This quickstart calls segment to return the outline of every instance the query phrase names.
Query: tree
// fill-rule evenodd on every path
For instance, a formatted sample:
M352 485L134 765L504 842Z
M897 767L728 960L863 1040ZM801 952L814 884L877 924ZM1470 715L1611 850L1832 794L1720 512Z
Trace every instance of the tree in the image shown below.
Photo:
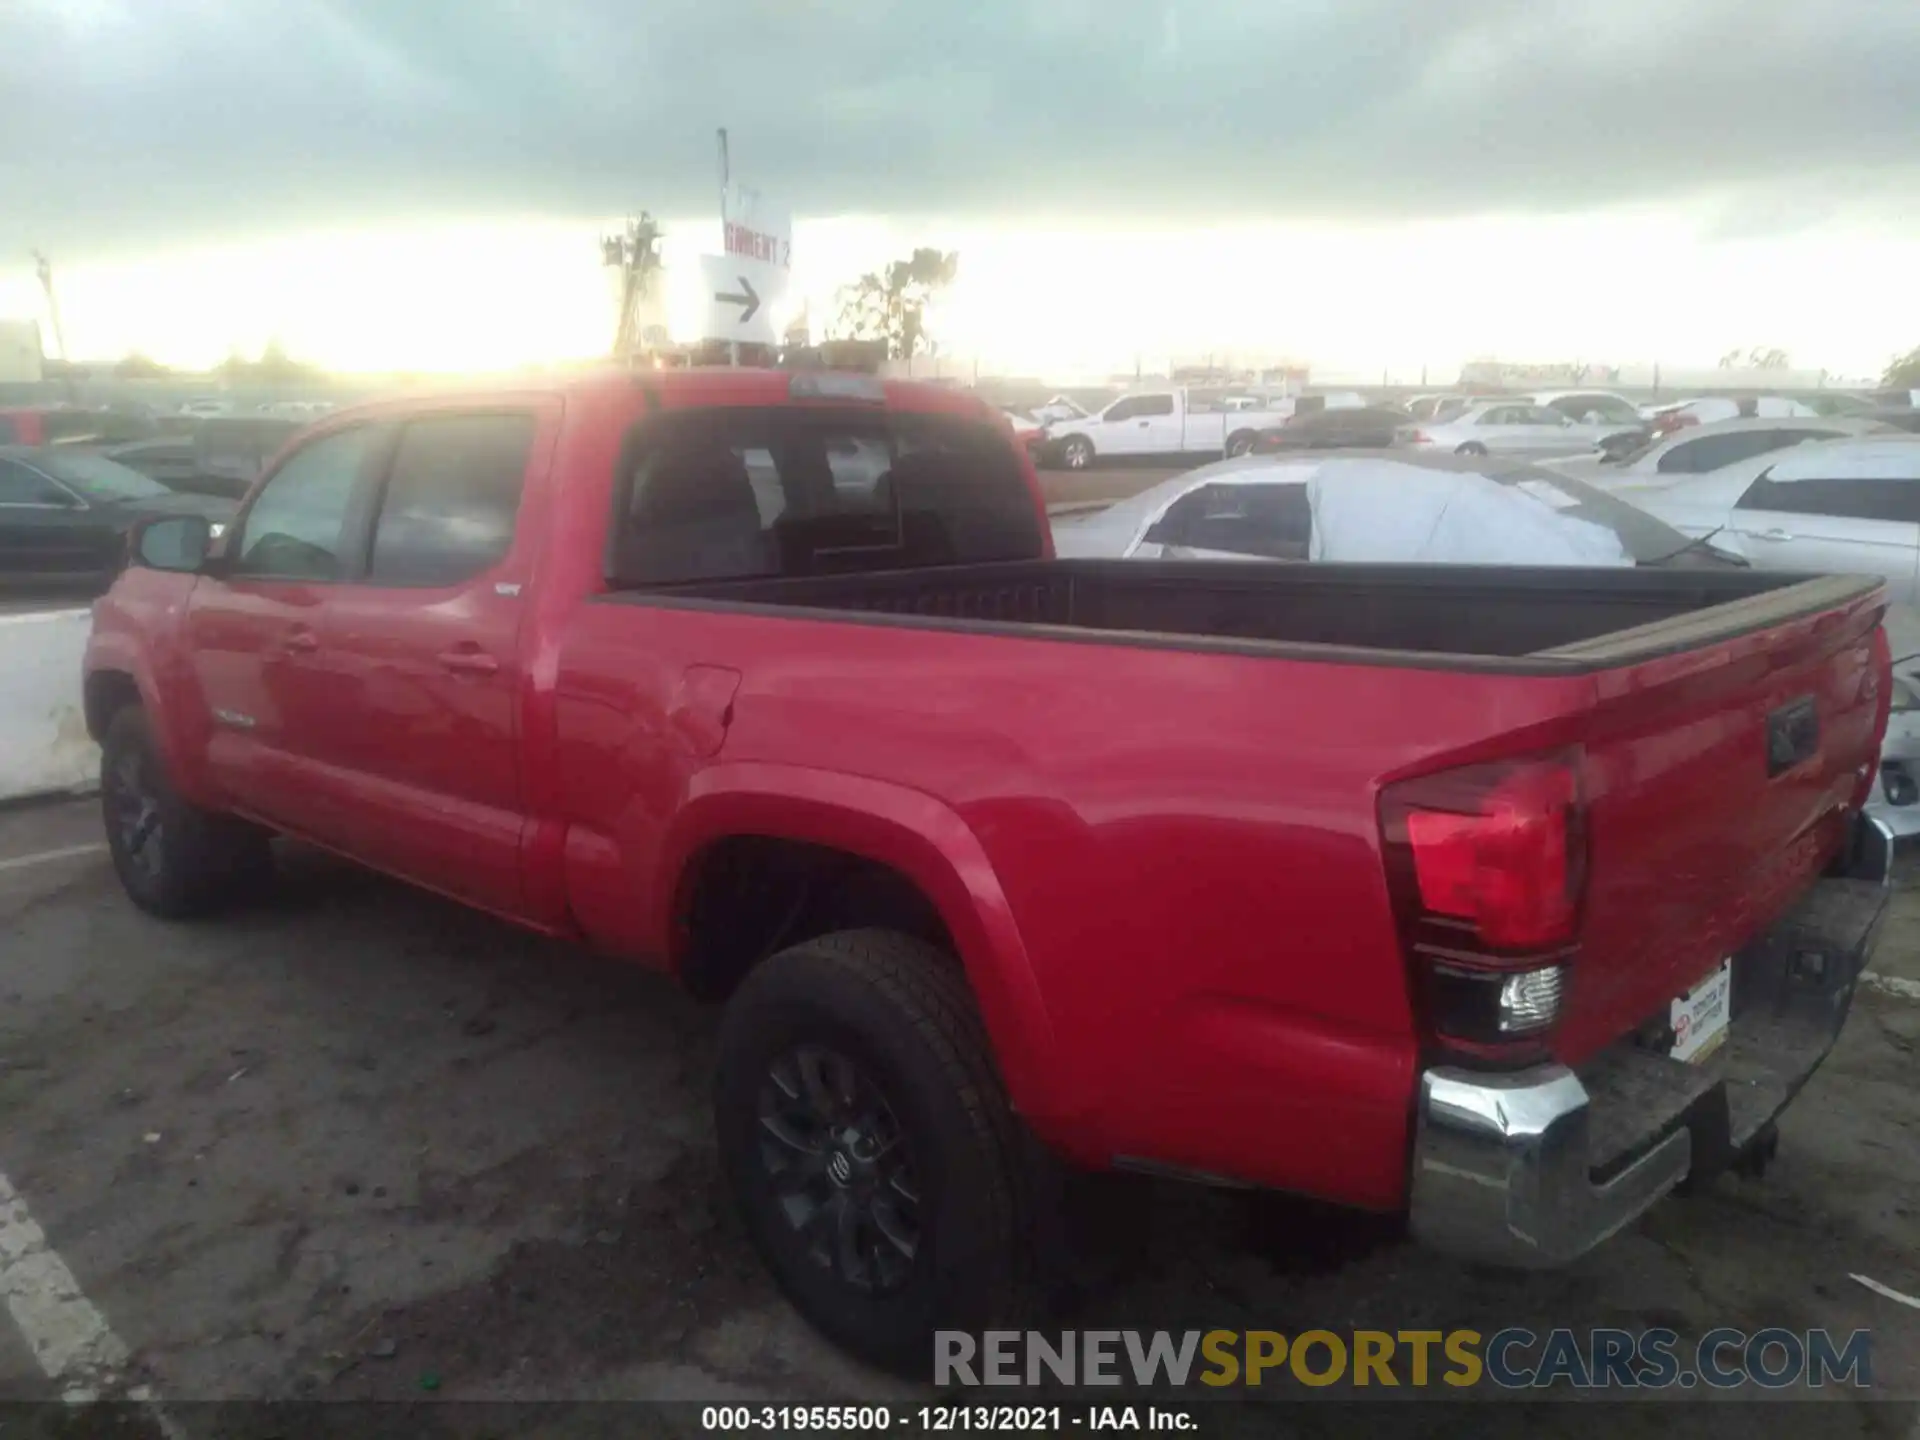
M217 368L217 372L228 383L287 385L309 384L324 378L324 372L318 368L292 358L277 339L266 344L259 360L251 362L235 348Z
M892 262L882 271L870 272L840 291L840 310L833 338L885 341L890 358L908 358L931 346L925 331L925 313L929 303L957 277L958 253L917 247L909 259Z
M170 375L172 370L139 351L127 353L115 366L113 372L115 378L126 380L162 379Z
M1896 358L1889 363L1882 377L1882 386L1891 389L1911 389L1920 388L1920 347L1916 347L1904 355Z
M1782 370L1790 368L1790 360L1787 352L1778 348L1763 348L1757 346L1745 351L1736 348L1722 355L1717 364L1722 369L1745 368L1771 370Z

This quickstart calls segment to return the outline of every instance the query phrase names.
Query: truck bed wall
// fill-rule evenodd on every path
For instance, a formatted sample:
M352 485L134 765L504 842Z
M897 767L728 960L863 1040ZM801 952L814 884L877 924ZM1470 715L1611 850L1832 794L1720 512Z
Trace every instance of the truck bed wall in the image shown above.
M1799 577L1740 571L1587 570L1469 567L1058 560L674 587L665 596L938 618L1437 654L1520 657L1640 627L1791 586Z

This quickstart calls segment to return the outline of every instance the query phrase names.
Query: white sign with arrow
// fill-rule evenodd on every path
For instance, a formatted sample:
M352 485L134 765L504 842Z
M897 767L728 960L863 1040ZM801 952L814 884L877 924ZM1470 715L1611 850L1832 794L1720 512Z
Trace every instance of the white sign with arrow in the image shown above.
M787 272L777 265L742 255L700 256L704 317L702 338L773 346L777 339L773 311L784 297Z

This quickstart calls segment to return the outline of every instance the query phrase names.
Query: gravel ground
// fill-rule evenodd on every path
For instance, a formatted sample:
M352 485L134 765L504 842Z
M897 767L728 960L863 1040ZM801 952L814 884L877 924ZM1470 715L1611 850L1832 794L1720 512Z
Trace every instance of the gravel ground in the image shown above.
M548 942L309 854L287 855L280 884L248 911L209 925L163 926L133 911L97 851L10 868L5 862L97 839L90 804L0 813L0 1164L86 1293L136 1355L138 1372L174 1401L257 1399L571 1401L626 1398L921 1399L921 1390L855 1366L802 1326L773 1291L720 1198L706 1106L716 1017L657 978ZM1920 1002L1867 991L1835 1055L1784 1121L1781 1158L1762 1180L1723 1179L1703 1196L1666 1203L1631 1231L1565 1272L1525 1278L1467 1269L1401 1243L1391 1227L1276 1199L1113 1178L1085 1184L1074 1201L1098 1274L1059 1327L1238 1328L1667 1325L1691 1335L1715 1326L1873 1328L1878 1391L1920 1395L1920 1315L1849 1280L1856 1273L1920 1294L1920 1101L1914 1085ZM1517 1406L1456 1405L1419 1412L1418 1434L1756 1434L1755 1406L1563 1403L1524 1418ZM1793 1423L1821 1436L1907 1436L1911 1412L1831 1391ZM1920 891L1904 891L1877 969L1920 980ZM1324 1406L1264 1407L1246 1433L1347 1433ZM0 1321L0 1399L45 1392L29 1353Z

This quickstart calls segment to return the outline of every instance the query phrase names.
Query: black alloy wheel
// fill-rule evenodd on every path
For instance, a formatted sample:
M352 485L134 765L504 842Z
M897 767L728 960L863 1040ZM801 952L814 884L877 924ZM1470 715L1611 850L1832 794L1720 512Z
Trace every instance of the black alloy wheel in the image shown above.
M921 1240L920 1191L910 1150L893 1104L874 1076L842 1052L820 1045L802 1045L779 1056L769 1068L760 1092L759 1115L762 1132L759 1159L776 1203L796 1242L814 1262L855 1292L879 1296L899 1291L909 1280Z

